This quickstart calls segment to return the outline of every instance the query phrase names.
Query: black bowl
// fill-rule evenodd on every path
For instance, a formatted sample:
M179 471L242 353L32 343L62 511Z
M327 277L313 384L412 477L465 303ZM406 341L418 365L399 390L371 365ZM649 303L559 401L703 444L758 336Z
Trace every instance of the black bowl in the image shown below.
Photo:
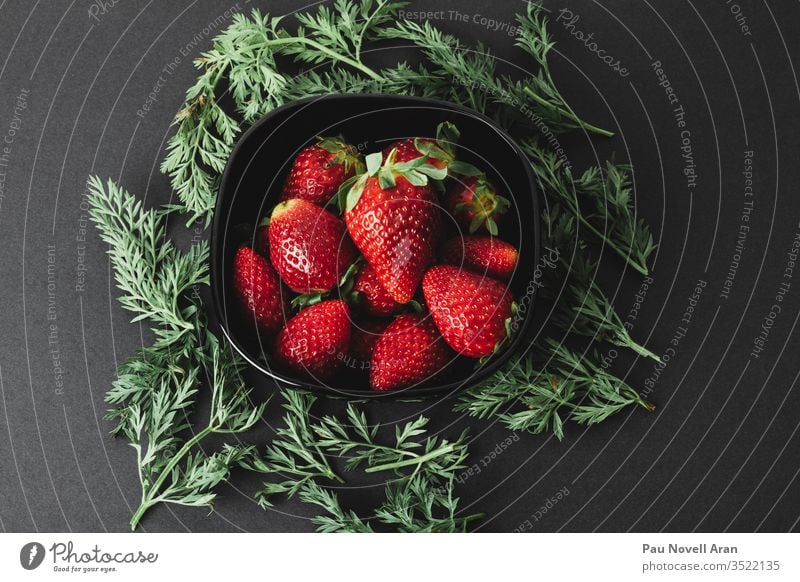
M240 138L231 155L221 181L211 235L211 284L214 308L222 330L236 350L258 371L284 385L327 395L361 398L415 398L449 393L480 382L493 373L528 341L540 248L539 236L540 224L535 181L528 160L515 142L488 118L464 107L431 99L388 95L358 95L333 95L296 101L278 108L257 122ZM277 203L283 180L296 153L319 136L342 135L365 153L380 150L393 141L406 137L433 136L437 125L444 121L452 121L460 129L459 157L482 168L499 189L512 201L512 210L506 214L500 226L501 237L518 247L520 260L510 285L519 304L523 307L515 322L516 332L508 347L478 369L474 361L463 357L446 384L422 386L387 392L370 390L365 375L361 378L344 376L338 383L329 385L292 377L270 366L264 353L269 353L263 338L254 332L252 322L244 318L232 289L232 267L236 250L243 244L252 244L257 222Z

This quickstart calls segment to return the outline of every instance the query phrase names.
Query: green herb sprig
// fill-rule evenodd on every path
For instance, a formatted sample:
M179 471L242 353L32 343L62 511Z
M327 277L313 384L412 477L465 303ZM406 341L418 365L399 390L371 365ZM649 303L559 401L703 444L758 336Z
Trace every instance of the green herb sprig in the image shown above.
M136 356L123 363L118 370L117 377L105 400L113 406L105 418L117 422L113 432L117 435L131 431L135 410L138 416L145 417L150 413L153 392L158 387L179 382L189 374L196 374L196 369L202 363L196 356L199 339L196 331L201 325L202 314L190 291L208 282L208 245L203 241L185 253L178 251L167 238L163 213L145 209L137 199L110 180L105 185L95 176L88 179L89 216L99 230L101 239L109 245L108 252L116 284L121 292L118 300L123 307L135 315L131 322L148 321L156 340L152 345L141 348Z
M129 522L134 530L145 513L160 502L189 506L211 506L216 496L214 488L229 477L230 471L253 449L245 445L224 445L222 450L208 454L195 449L204 438L212 433L233 434L248 431L260 419L266 404L253 406L239 376L239 361L207 331L202 310L195 293L197 286L207 283L207 245L204 241L185 252L178 251L166 237L163 214L143 207L134 197L111 181L105 185L95 176L88 181L90 217L109 246L108 252L123 307L135 314L133 321L148 320L157 341L123 364L106 399L113 407L106 417L117 422L113 434L126 437L135 450L142 501ZM187 439L184 434L194 426L189 419L196 405L202 379L201 370L210 377L211 409L206 425Z
M495 118L504 120L504 125L511 126L521 123L531 129L531 124L524 112L528 108L555 134L580 128L609 138L613 133L582 121L569 106L556 87L548 66L548 53L554 45L547 31L546 21L538 4L528 3L526 13L516 16L520 25L516 45L532 56L539 68L538 73L520 80L496 73L496 60L485 46L479 43L473 48L465 45L455 36L443 33L429 22L400 21L394 26L379 32L381 36L404 39L412 42L421 49L432 66L427 72L437 87L445 90L436 96L470 107Z
M158 503L211 507L216 497L215 487L229 478L231 469L236 466L255 449L249 445L224 445L221 451L208 454L195 448L204 438L212 434L236 434L248 431L259 421L267 403L252 406L249 397L250 391L243 386L230 350L220 346L213 335L208 335L206 350L213 376L211 380L211 409L206 425L184 441L180 433L191 427L187 417L195 403L198 387L197 370L171 383L166 382L159 386L152 396L152 404L147 414L143 414L138 405L132 405L131 412L133 429L125 432L136 452L142 493L140 504L130 521L131 528L135 529L144 514Z
M168 174L181 203L178 208L190 214L192 220L203 218L208 222L215 200L214 183L223 170L241 126L240 122L223 108L218 96L227 88L233 100L236 113L248 124L304 90L313 82L349 84L357 79L352 74L337 68L329 74L308 75L292 82L293 75L278 70L277 58L282 55L294 58L297 62L315 65L325 62L338 67L344 66L373 81L383 81L382 77L362 62L363 43L373 40L402 4L385 0L365 0L359 3L337 0L331 10L323 4L315 14L301 13L297 15L298 26L294 33L285 28L281 17L272 17L254 9L249 17L237 13L228 28L215 39L212 48L195 60L195 65L204 71L186 94L187 102L175 118L178 128L167 144L167 155L161 166L162 171Z
M215 39L213 47L194 62L203 72L187 93L187 102L176 117L177 130L167 143L167 155L160 168L168 175L181 203L176 208L190 215L190 221L203 218L208 222L215 200L214 188L241 128L288 100L338 92L379 92L436 97L470 106L485 113L531 126L528 119L521 111L529 107L553 133L582 128L604 135L612 135L577 118L556 88L545 61L552 44L538 5L529 4L525 15L520 16L523 41L517 45L531 53L541 69L538 75L519 80L496 75L494 58L482 44L472 48L429 24L397 19L397 12L405 3L382 0L364 0L359 3L337 0L330 9L322 4L315 13L300 13L295 17L298 25L294 32L285 26L283 18L264 15L255 9L250 16L236 15L231 25ZM378 40L408 40L420 48L428 63L411 66L403 62L384 69L375 69L363 62L366 44ZM294 59L298 69L280 70L277 59L283 55ZM226 90L231 94L235 112L226 112L219 99ZM304 71L303 64L315 67Z
M177 300L194 287L208 283L208 245L204 240L185 253L178 251L171 241L167 239L163 216L154 210L145 210L138 200L109 180L105 187L98 177L92 176L88 182L89 217L98 227L101 237L109 246L108 252L114 271L116 285L122 293L118 300L125 309L135 314L132 322L148 320L154 324L153 331L157 339L154 347L179 346L189 349L193 344L191 337L198 308L192 302L182 308Z
M534 140L523 143L523 149L531 157L532 165L544 194L554 202L558 202L575 217L580 224L597 243L607 247L619 256L644 277L649 275L648 260L656 247L648 227L643 220L637 218L633 209L629 175L630 167L608 163L605 172L595 166L587 169L580 178L574 179L569 166L564 159L538 145ZM581 196L594 205L594 211L587 213L581 208Z
M525 13L516 15L519 31L515 44L533 57L539 67L538 73L530 78L522 88L523 93L537 104L541 110L547 112L546 118L550 127L564 127L570 129L580 129L606 137L613 137L613 133L585 122L578 117L558 90L550 71L548 55L555 44L547 29L547 19L543 16L539 5L529 2Z
M395 429L393 444L378 443L380 425L369 425L365 415L351 403L346 408L346 423L333 416L326 416L316 423L308 423L309 414L315 398L308 394L286 391L284 424L263 456L253 456L242 463L244 467L264 474L277 476L280 480L266 482L258 498L262 505L271 506L275 494L297 495L302 501L320 506L326 513L312 519L320 531L370 532L377 524L404 532L446 532L463 531L481 515L458 516L458 499L452 495L456 474L465 467L467 436L463 433L453 442L434 436L425 436L428 419L422 416ZM323 487L319 480L343 481L332 469L329 459L343 458L346 472L362 468L368 473L389 473L384 500L367 518L359 517L354 511L343 509L337 496Z
M558 266L546 272L542 295L556 302L552 322L564 331L602 341L630 349L641 356L660 361L659 356L633 340L627 327L596 280L598 262L591 257L584 242L579 239L575 217L563 211L559 203L555 203L543 212L543 222L545 226L545 237L550 247L558 250Z
M656 407L642 398L632 387L597 364L598 354L576 353L557 341L550 338L534 348L533 354L516 359L502 371L494 375L481 385L468 389L455 409L480 418L496 417L512 430L524 430L536 434L550 431L561 441L564 437L564 424L568 420L587 425L596 424L632 405L638 405L651 412Z

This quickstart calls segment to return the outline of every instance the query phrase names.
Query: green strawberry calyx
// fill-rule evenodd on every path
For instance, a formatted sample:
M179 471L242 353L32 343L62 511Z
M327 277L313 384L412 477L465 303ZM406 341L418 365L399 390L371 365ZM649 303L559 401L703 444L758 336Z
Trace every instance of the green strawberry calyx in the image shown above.
M317 145L334 156L328 163L328 165L344 165L345 171L349 173L351 169L357 174L364 171L364 163L361 155L354 146L347 143L342 136L334 137L317 137Z
M476 368L480 368L500 352L505 350L513 339L517 329L513 321L519 317L519 307L516 301L513 301L511 307L511 316L504 320L505 336L496 343L491 354L479 358L476 364Z
M417 150L429 159L435 159L444 162L450 175L473 176L481 175L481 171L471 164L456 159L455 146L460 138L460 132L452 122L446 121L439 124L436 131L436 138L432 140L427 138L415 138L414 143Z
M292 309L302 309L331 298L334 294L353 305L358 303L358 294L353 291L356 276L363 262L363 257L359 256L348 268L341 277L337 287L330 291L314 291L296 296L291 302Z
M378 178L380 187L386 189L394 188L396 184L396 177L401 176L414 186L422 187L428 185L430 179L437 181L443 181L447 176L447 168L438 168L428 163L429 158L425 156L408 161L399 163L395 161L397 150L392 148L384 162L382 152L376 152L365 156L366 171L351 183L344 196L344 207L346 212L352 210L358 202L369 178ZM340 208L342 205L342 189L340 189Z
M460 203L455 206L455 211L467 213L472 216L469 227L469 233L475 233L480 227L485 226L489 233L494 236L498 236L498 228L496 219L503 215L510 209L511 205L508 199L498 194L495 188L486 178L485 174L481 174L470 189L472 193L471 199Z

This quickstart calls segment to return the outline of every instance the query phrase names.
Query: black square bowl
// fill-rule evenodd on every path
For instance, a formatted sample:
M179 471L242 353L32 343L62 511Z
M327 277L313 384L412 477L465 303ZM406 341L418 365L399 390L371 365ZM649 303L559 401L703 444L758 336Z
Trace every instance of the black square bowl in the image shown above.
M491 375L517 351L526 347L529 341L540 249L540 221L536 185L529 162L517 144L488 118L464 107L432 99L389 95L353 94L299 100L276 109L250 127L240 138L233 150L221 180L211 234L211 285L215 315L227 339L254 369L283 385L324 395L355 398L416 398L447 394L477 383ZM257 223L278 201L283 181L294 157L317 136L342 135L364 153L381 150L393 141L407 137L433 136L437 125L445 120L454 123L461 132L458 157L483 169L499 190L511 200L513 206L500 223L500 236L519 248L519 264L509 286L521 308L514 323L515 333L507 348L477 368L475 360L461 358L455 363L446 383L411 387L403 390L377 392L369 388L366 376L344 375L337 383L323 384L293 377L269 364L269 340L258 335L239 307L232 286L234 256L240 245L252 245Z

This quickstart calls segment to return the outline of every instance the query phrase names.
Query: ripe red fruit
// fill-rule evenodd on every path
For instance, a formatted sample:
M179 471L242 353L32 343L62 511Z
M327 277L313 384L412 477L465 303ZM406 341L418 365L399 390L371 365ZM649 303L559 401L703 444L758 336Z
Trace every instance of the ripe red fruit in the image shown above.
M321 302L302 310L289 321L277 337L275 352L275 359L283 367L306 378L318 380L328 379L339 369L348 353L351 334L350 312L346 303L340 299Z
M376 316L390 316L396 314L402 309L402 305L396 302L380 282L374 269L369 264L365 264L357 276L354 285L353 290L360 295L359 304L365 314Z
M483 228L495 237L498 233L497 221L510 209L510 202L498 193L492 184L483 176L469 176L453 182L445 198L445 206L448 211L462 228L474 233Z
M331 213L305 200L293 199L278 204L273 210L269 227L269 244L272 263L283 281L294 291L301 294L330 291L337 285L341 277L356 257L356 251L346 233L344 223Z
M286 294L282 292L279 279L267 260L248 247L241 247L236 253L234 261L234 287L238 300L249 316L254 318L259 328L267 332L278 331L285 321L286 301Z
M448 345L461 354L476 358L487 356L493 353L497 344L507 337L506 320L512 317L513 296L505 285L493 279L447 265L431 267L425 275L423 281L423 292L434 321Z
M481 172L472 165L456 159L455 146L460 137L460 133L455 125L450 122L441 122L436 129L436 138L407 138L394 143L384 150L384 158L388 156L392 149L396 149L395 160L399 163L407 162L427 155L427 164L439 169L447 169L449 174L466 175L476 175Z
M363 165L356 150L338 138L323 138L318 143L302 150L295 159L283 186L281 201L296 198L306 200L319 205L325 205L334 195L343 182L362 169Z
M383 319L362 319L353 323L350 344L350 354L353 367L360 369L368 369L372 358L374 347L383 332L390 323L390 321Z
M386 329L377 341L373 351L370 382L372 388L380 391L397 389L426 382L437 376L454 356L443 340L430 318L422 315L413 314L398 316Z
M408 138L395 142L383 150L384 157L387 158L392 149L397 149L394 160L398 163L407 162L427 155L418 149L418 145L422 145L424 150L436 146L436 141L430 138ZM428 163L438 168L446 168L448 161L444 159L429 158ZM428 145L428 148L423 147Z
M484 274L503 281L508 281L512 276L518 262L518 250L512 245L495 237L487 236L458 236L450 239L444 243L441 253L442 262L466 268L479 274Z
M425 269L433 260L440 220L436 195L427 178L443 179L447 172L422 163L412 167L395 164L393 152L381 167L381 154L367 156L368 173L363 174L346 195L345 221L353 241L373 268L379 281L396 302L403 304L411 300L418 287Z

